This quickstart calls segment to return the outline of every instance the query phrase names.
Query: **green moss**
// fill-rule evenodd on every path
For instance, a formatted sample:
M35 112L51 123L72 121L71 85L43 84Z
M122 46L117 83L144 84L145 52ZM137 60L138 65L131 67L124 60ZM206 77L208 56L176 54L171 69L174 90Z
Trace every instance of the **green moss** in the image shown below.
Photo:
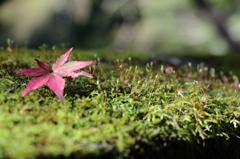
M102 65L89 67L85 70L93 74L93 79L82 77L67 80L65 90L65 102L61 103L51 90L44 86L23 97L19 96L31 78L23 75L16 75L14 72L28 68L35 67L34 58L39 58L43 61L54 61L66 50L48 51L42 52L35 50L19 50L12 53L2 51L0 55L0 94L0 158L25 158L48 157L71 157L80 158L87 157L91 158L98 157L129 158L143 157L148 158L154 157L177 158L196 158L200 157L215 158L229 157L232 153L236 158L240 156L238 149L239 144L240 106L238 77L233 75L227 77L222 74L216 74L214 70L206 71L205 66L201 65L196 69L189 66L176 68L175 73L164 73L165 66L149 63L146 54L135 52L87 51L74 50L71 59L98 61Z

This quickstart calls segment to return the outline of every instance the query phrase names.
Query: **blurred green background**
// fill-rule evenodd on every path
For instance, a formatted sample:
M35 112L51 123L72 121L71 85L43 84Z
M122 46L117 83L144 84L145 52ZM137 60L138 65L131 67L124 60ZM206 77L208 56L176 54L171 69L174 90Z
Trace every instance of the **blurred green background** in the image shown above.
M208 53L212 55L222 55L231 52L240 52L240 0L135 0L40 0L0 0L0 46L6 46L6 39L10 38L14 40L14 45L23 46L27 44L28 47L37 48L44 43L50 46L67 44L74 47L84 49L95 49L102 48L106 49L131 50L139 50L148 52L165 53L169 53L173 52L176 54L186 52L189 54L198 52L203 53Z

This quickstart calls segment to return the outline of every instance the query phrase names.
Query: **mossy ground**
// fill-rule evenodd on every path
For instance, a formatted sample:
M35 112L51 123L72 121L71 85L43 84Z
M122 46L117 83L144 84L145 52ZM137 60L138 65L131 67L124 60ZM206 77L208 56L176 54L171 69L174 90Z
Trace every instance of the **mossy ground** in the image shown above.
M0 56L0 138L0 158L60 158L64 157L75 158L182 158L240 158L239 144L240 109L239 86L238 77L233 75L227 77L222 73L217 74L214 69L200 64L195 68L188 65L173 70L169 67L150 61L147 55L142 53L103 51L89 51L73 50L70 60L89 61L97 61L101 65L88 67L85 70L93 74L94 78L79 77L75 79L67 79L65 90L65 103L61 102L46 85L22 97L20 95L32 77L16 74L14 72L29 68L37 67L34 60L36 58L44 62L54 61L68 49L54 50L13 50L13 52L1 51Z

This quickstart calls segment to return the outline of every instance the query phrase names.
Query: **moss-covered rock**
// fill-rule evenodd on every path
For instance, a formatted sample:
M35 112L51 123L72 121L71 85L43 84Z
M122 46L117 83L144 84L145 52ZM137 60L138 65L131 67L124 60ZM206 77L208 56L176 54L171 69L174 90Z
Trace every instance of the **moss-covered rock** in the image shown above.
M240 113L239 82L237 76L232 75L227 77L223 74L216 74L214 69L201 64L194 68L188 65L177 68L162 65L156 62L145 63L150 60L146 54L127 52L95 51L86 51L74 50L71 59L83 61L90 60L99 62L100 66L89 67L86 71L91 72L95 78L91 79L83 77L67 80L64 92L66 101L62 103L55 97L54 93L44 86L30 93L24 97L19 96L32 77L14 74L17 71L35 66L34 58L40 58L42 62L53 61L66 50L49 51L19 50L11 53L2 51L0 55L0 94L0 158L51 158L55 157L78 158L196 158L240 158L239 144L239 137L240 133L239 128Z

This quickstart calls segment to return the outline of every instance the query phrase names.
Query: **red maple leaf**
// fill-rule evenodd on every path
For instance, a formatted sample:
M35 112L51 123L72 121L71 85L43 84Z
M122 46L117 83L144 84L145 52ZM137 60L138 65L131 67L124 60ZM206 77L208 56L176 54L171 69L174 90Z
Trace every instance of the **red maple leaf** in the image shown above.
M26 88L22 93L22 96L24 96L28 93L35 90L40 87L47 83L49 88L50 88L63 103L64 99L63 92L65 85L65 81L63 77L71 78L75 78L81 75L92 78L92 75L84 71L77 72L73 72L92 64L98 65L96 64L98 63L91 61L73 61L67 62L68 59L72 50L72 47L71 49L57 59L57 61L52 65L52 69L51 69L43 63L36 59L35 60L40 68L34 68L28 69L21 71L15 73L18 74L22 74L30 76L34 76L34 77L28 84Z

